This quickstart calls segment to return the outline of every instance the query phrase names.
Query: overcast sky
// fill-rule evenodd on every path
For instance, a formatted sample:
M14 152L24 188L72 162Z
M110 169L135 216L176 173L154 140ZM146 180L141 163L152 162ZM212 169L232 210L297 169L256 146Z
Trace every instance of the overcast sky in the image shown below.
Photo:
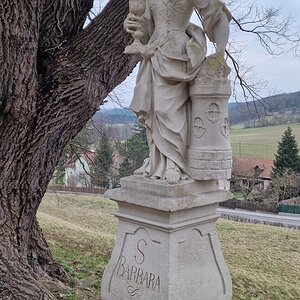
M246 50L243 54L243 61L250 65L254 66L258 77L268 82L267 88L261 92L263 96L267 96L271 94L295 92L300 90L300 57L295 58L292 53L285 52L285 53L278 57L273 57L268 54L261 47L256 39L249 36L249 34L241 34L233 31L232 33L234 40L242 40L246 46ZM298 19L298 26L300 26L300 0L256 0L252 1L267 7L271 5L282 7L283 18L290 15ZM136 69L122 85L117 88L114 92L117 95L118 101L121 101L122 106L128 106L130 103L135 82L135 78L137 71ZM107 108L118 107L118 104L110 100L104 107ZM194 22L198 20L192 18ZM99 6L96 1L96 5Z

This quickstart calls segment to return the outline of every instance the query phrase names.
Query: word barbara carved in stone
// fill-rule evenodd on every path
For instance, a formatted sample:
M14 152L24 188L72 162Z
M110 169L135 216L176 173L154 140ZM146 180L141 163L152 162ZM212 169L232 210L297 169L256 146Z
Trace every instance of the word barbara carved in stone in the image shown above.
M207 67L213 75L220 74L214 69L219 63L212 60L224 61L224 54L229 34L229 23L231 15L223 3L218 0L128 0L132 8L132 2L138 1L139 12L134 14L131 10L124 23L124 28L131 34L142 32L144 46L138 48L142 58L132 101L131 108L137 115L141 123L145 124L150 152L149 157L144 164L136 173L154 179L166 179L170 184L177 183L181 179L186 179L191 175L187 160L187 151L192 136L196 138L206 138L210 124L205 123L204 117L219 126L222 115L217 110L221 108L217 102L211 103L207 115L196 118L191 118L193 108L191 102L190 85L197 77L201 78L201 69ZM216 54L208 60L209 64L204 63L206 55L206 35L216 46ZM197 10L203 19L202 24L204 30L189 22L193 9ZM208 109L204 105L203 110ZM145 7L145 12L141 14ZM205 179L211 179L206 176Z
M139 267L129 264L125 256L121 256L118 262L117 267L116 275L128 281L134 283L142 288L150 288L154 291L160 292L160 277L151 272L144 270L142 266L145 260L145 254L143 249L148 245L147 241L144 239L139 239L136 245L137 254L134 257L135 262ZM130 285L127 288L128 293L132 295L132 296L142 294L142 293L139 287L134 287Z
M117 251L116 257L111 265L109 273L108 288L107 292L112 299L118 299L120 293L127 296L119 299L134 297L137 299L160 299L161 281L159 263L151 253L160 253L160 244L152 239L148 231L144 228L139 227L132 232L128 232L119 240L120 244L120 248Z
M122 279L126 279L129 282L135 283L137 286L141 286L141 288L150 288L154 291L160 292L160 277L150 272L143 270L143 268L132 265L130 265L127 261L126 257L122 256L119 261L118 264L116 275L122 278ZM129 293L139 293L137 292L141 290L139 288L135 288L131 286L130 285L127 289Z

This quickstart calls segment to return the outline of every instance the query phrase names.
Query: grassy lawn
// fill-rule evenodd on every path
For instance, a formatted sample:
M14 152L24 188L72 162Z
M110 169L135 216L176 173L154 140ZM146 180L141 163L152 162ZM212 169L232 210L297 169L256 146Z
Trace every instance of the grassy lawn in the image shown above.
M235 199L240 200L244 200L243 193L241 192L233 192L233 195Z
M114 202L94 196L56 194L46 194L38 212L38 218L52 250L56 258L64 267L72 278L72 291L65 295L65 300L99 300L101 279L105 266L108 261L113 247L117 225L117 221L111 213L118 208ZM252 299L269 300L281 300L300 299L300 232L288 229L258 225L237 223L219 220L217 224L218 233L224 255L232 276L234 293L233 300L248 300Z
M280 141L282 136L288 125L279 125L276 126L257 128L244 129L239 126L235 126L231 129L230 134L230 138L234 156L240 157L239 156L247 158L264 159L274 159L274 155L277 151L278 142ZM300 146L300 122L295 124L290 124L294 134L298 142L298 146Z

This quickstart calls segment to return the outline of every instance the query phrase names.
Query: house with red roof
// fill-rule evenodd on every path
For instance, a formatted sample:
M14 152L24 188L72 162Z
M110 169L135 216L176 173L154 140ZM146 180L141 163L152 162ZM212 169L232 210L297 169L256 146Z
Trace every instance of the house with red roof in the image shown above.
M250 184L258 185L261 189L266 190L270 183L273 164L273 160L263 160L244 158L233 158L232 174L236 181L238 181L240 186L244 186L249 187Z

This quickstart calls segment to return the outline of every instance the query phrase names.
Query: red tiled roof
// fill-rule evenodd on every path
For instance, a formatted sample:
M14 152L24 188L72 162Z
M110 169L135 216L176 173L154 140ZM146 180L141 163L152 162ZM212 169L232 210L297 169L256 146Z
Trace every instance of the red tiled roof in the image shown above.
M273 163L273 160L259 160L255 159L239 158L233 158L233 162L232 173L237 176L244 177L253 178L255 174L255 170L259 169L258 178L265 179L271 179L271 175Z
M90 151L84 151L86 152L76 153L70 158L66 161L65 166L65 167L69 168L73 168L75 167L75 163L77 159L81 158L86 160L89 165L92 165L95 160L96 156L96 155L94 152Z

